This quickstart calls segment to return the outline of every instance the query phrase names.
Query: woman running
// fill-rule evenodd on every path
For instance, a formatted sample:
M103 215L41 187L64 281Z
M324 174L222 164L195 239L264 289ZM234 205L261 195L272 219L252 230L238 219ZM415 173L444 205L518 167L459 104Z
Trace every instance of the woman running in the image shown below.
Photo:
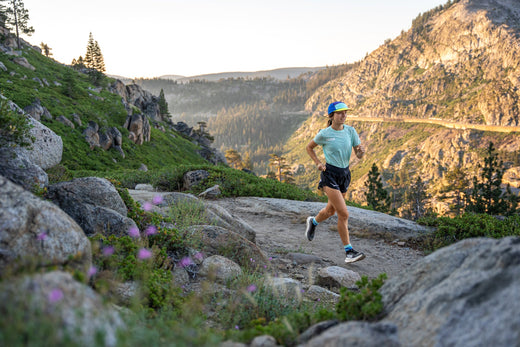
M315 217L311 216L307 218L306 236L309 241L313 240L317 225L337 213L338 219L338 231L346 253L345 263L349 263L361 260L365 258L364 254L353 249L350 243L348 228L348 219L349 215L345 201L345 197L351 178L349 164L352 148L358 158L362 158L365 152L360 142L359 136L354 128L344 124L348 108L344 102L334 102L328 106L328 127L319 131L317 135L306 145L306 150L321 172L318 189L322 189L328 198L328 204ZM322 146L326 162L322 163L317 156L314 149L318 144Z

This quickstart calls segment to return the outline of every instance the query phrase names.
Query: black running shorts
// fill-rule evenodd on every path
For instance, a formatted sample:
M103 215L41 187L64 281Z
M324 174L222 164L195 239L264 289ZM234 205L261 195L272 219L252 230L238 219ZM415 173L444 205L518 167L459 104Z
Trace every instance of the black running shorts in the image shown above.
M321 189L325 186L338 190L342 193L346 192L350 184L351 179L351 175L349 167L345 168L340 168L326 163L326 170L321 172L320 179L318 186L318 189Z

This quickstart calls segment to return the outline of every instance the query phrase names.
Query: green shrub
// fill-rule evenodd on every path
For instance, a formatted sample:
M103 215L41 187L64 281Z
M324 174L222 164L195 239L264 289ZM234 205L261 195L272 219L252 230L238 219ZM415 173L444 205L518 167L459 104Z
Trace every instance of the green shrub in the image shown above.
M379 315L383 309L382 296L378 291L381 287L387 277L386 274L381 274L376 278L369 282L367 276L362 276L362 279L355 284L359 287L359 292L353 292L344 287L340 289L340 299L336 307L337 316L341 321L356 320L375 320Z
M418 221L422 224L436 227L436 231L430 236L426 237L423 242L425 249L432 251L467 238L476 237L486 237L499 238L509 236L520 236L520 215L516 214L508 217L497 218L487 214L480 214L467 213L453 218L448 217L430 218L423 218Z
M32 126L26 116L17 114L17 113L11 110L6 100L0 98L0 147L15 146L30 147L35 140L34 137L30 135L30 130Z

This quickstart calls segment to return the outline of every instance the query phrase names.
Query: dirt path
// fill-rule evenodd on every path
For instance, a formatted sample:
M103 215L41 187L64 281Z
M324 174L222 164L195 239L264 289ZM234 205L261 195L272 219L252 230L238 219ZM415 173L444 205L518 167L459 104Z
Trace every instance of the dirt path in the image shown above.
M363 252L367 256L364 260L348 265L344 263L345 256L342 244L336 227L337 219L333 218L319 225L314 239L311 243L304 237L306 216L317 214L319 205L314 206L310 203L305 203L306 208L297 209L291 208L274 210L268 206L263 206L258 200L245 198L236 199L220 199L216 202L235 216L239 217L249 224L256 232L256 243L268 256L278 260L281 269L294 275L300 279L307 279L309 268L301 258L291 253L301 253L315 256L323 260L323 266L340 266L372 278L376 277L381 273L386 273L389 277L397 275L410 265L422 257L422 253L408 247L404 247L392 242L357 236L356 230L351 230L351 243L358 250Z
M396 276L416 261L423 257L422 253L409 247L399 246L400 242L386 241L377 236L359 228L352 222L350 228L351 244L367 256L364 260L350 264L344 264L345 255L336 225L338 219L334 216L319 225L314 240L309 242L304 235L306 218L310 215L314 215L325 205L322 203L294 201L288 200L240 197L211 200L211 202L225 208L233 217L243 219L256 233L256 244L273 262L277 266L280 276L286 276L300 280L305 284L312 283L316 271L320 268L328 266L338 266L346 268L375 279L380 273L386 273L388 277ZM129 190L132 197L139 202L151 201L155 195L170 194L166 192L154 192ZM402 228L393 224L390 228L390 234L398 233ZM369 214L360 216L364 219L383 217ZM357 213L355 218L359 220L359 213L351 209L351 215Z

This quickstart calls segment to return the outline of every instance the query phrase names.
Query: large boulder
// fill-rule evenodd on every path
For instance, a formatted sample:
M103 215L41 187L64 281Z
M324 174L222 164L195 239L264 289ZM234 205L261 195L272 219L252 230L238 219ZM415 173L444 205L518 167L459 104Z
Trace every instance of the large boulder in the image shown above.
M60 163L63 151L63 143L61 137L56 134L51 130L33 118L22 113L24 112L16 105L10 102L10 106L13 111L19 113L22 117L26 117L31 127L29 134L35 141L28 147L4 147L0 153L0 174L28 190L32 190L36 187L43 188L48 184L48 177L44 170L52 167Z
M399 341L405 346L518 346L520 339L520 237L508 237L501 239L476 238L464 240L439 250L420 260L401 274L390 279L381 289L386 314L385 321L395 323L399 329Z
M57 183L48 187L47 197L59 206L73 218L83 229L85 233L89 236L99 232L107 234L125 235L130 228L136 228L135 222L131 219L127 217L127 209L125 204L115 188L109 181L103 178L91 177L79 178L70 181Z
M317 336L311 339L306 343L301 345L307 347L331 347L352 346L375 347L396 347L401 346L398 337L396 326L390 323L373 323L353 321L336 325Z
M40 265L46 265L50 264L60 266L68 265L86 273L91 265L91 247L90 242L79 225L64 212L51 202L45 201L35 196L21 187L14 184L5 178L0 176L0 223L0 273L7 266L17 267L16 261L37 257Z
M10 312L23 312L25 317L24 322L17 323L37 324L45 321L45 324L54 324L53 332L63 339L64 334L81 346L91 346L98 345L98 337L102 336L102 345L109 346L117 346L118 330L125 329L125 325L118 312L115 308L107 305L104 299L91 288L74 280L70 273L55 271L50 273L23 276L10 281L3 281L0 285L0 313L3 317Z

